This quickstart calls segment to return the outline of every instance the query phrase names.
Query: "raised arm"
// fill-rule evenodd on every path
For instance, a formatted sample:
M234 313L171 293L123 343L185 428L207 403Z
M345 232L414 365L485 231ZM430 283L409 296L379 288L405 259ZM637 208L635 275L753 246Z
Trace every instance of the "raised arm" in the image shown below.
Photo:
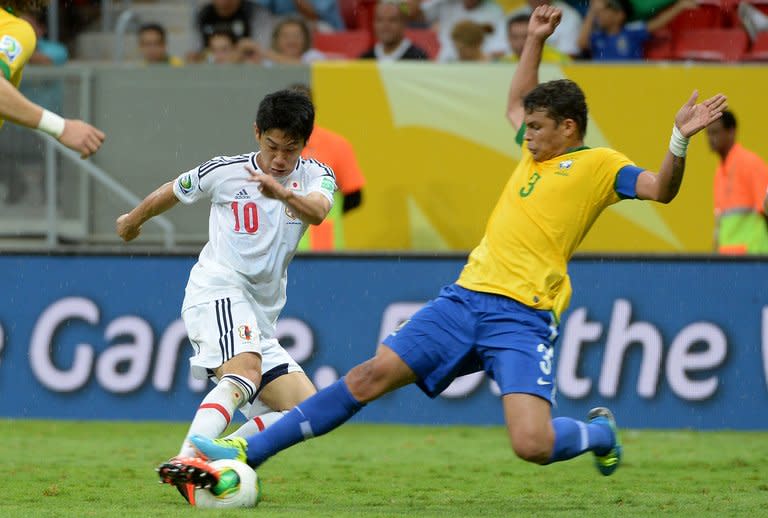
M648 32L653 32L663 27L673 20L677 15L686 10L690 9L694 9L698 6L696 0L679 0L662 11L657 15L649 20L648 21L646 27Z
M727 107L726 97L720 94L697 104L698 92L694 91L690 99L676 114L669 147L658 173L643 171L638 177L636 186L637 198L656 201L663 203L668 203L676 197L681 184L685 167L685 159L688 142L691 137L719 118Z
M128 213L120 216L116 222L116 230L118 235L126 242L133 240L140 234L141 226L147 221L153 217L162 214L177 204L179 201L173 190L173 181L164 184L150 194L138 205Z
M101 131L83 121L68 119L64 119L58 115L45 109L30 101L22 94L6 79L0 73L0 118L33 129L39 129L53 136L66 146L80 153L82 158L86 158L97 151L103 143L105 136Z
M602 0L591 0L588 11L582 23L578 40L578 44L581 51L589 50L591 47L591 37L598 9L602 8Z
M561 19L562 13L560 9L546 5L538 7L533 11L529 23L526 41L520 59L513 76L508 96L507 118L516 130L522 127L524 118L523 98L538 85L538 69L541 59L542 51L545 41L554 31Z

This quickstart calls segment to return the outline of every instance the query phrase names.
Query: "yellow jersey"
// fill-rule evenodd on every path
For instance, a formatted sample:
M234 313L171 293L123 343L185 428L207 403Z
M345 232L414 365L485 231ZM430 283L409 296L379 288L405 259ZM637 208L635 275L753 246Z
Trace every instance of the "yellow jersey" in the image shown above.
M0 73L17 88L21 81L23 68L33 53L36 45L36 35L29 23L6 10L0 8ZM5 122L0 118L0 126Z
M557 319L570 303L571 287L566 265L573 253L603 209L621 199L635 197L636 178L642 170L621 153L607 148L578 148L546 161L536 163L524 144L521 160L505 187L489 219L482 242L472 251L457 283L470 290L504 295L533 308L553 311ZM516 138L522 144L523 127Z

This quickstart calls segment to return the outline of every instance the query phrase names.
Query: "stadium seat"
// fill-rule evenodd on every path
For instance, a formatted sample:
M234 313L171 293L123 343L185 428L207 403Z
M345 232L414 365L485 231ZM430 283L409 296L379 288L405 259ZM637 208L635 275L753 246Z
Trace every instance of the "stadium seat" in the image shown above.
M408 28L405 32L406 37L410 39L414 45L418 46L426 52L430 60L435 60L440 50L440 43L436 32L431 29L422 29Z
M351 59L356 59L372 46L372 39L371 35L368 31L360 30L354 30L352 31L343 31L331 33L315 33L313 37L314 44L314 48L328 54L339 55Z
M341 16L347 30L354 30L360 28L358 17L359 7L359 0L339 0L338 4Z
M694 30L688 30L675 35L673 55L675 59L710 61L738 61L743 57L749 45L749 39L746 32L741 29L698 29Z
M759 33L750 50L742 59L742 61L768 61L768 32L762 32L764 33Z
M644 44L644 55L647 60L668 60L673 58L673 39L672 34L669 30L663 29L653 33L650 39Z
M694 29L702 29L721 28L730 24L730 18L725 10L719 1L709 0L699 0L698 5L695 9L686 10L677 15L666 27L675 34Z

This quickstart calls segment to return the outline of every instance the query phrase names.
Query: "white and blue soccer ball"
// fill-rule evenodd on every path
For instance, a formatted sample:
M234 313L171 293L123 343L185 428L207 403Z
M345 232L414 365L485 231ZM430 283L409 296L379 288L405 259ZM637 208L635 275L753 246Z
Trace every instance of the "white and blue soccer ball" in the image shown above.
M239 461L230 459L222 459L209 463L218 470L222 477L236 477L238 482L217 496L209 489L197 488L194 497L196 508L245 508L257 506L261 496L261 487L257 473L248 465Z

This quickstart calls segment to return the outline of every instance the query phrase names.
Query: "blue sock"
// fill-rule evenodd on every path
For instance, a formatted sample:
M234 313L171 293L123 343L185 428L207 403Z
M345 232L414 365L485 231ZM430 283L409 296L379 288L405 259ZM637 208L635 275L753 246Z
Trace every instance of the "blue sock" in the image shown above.
M573 458L587 451L593 451L598 455L603 455L609 452L614 445L614 436L612 430L607 424L597 423L586 423L567 417L554 418L552 423L555 431L555 438L552 456L548 463L561 461Z
M358 412L364 405L353 397L342 378L333 384L320 391L300 404L264 431L247 438L248 448L247 453L249 465L256 467L275 454L303 440L322 435L341 425Z

